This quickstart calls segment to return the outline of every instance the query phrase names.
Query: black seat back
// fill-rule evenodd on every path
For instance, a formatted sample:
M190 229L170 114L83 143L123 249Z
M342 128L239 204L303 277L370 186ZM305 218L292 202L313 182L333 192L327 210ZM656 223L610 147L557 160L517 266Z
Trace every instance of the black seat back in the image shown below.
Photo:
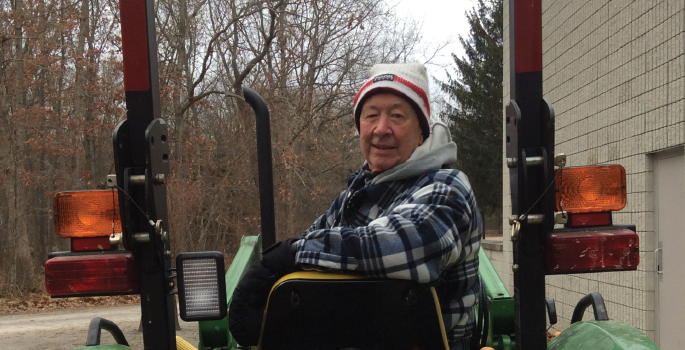
M439 304L434 289L430 286L402 280L366 279L343 275L312 272L299 272L287 276L277 283L271 293L265 314L260 343L260 349L409 349L447 349L447 344Z

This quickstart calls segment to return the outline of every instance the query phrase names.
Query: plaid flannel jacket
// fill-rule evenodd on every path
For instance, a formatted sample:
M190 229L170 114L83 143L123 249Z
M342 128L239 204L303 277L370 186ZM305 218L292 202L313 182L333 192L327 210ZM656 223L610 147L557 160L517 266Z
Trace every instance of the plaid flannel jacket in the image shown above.
M476 282L478 267L478 253L482 228L481 217L467 177L461 171L450 169L430 170L417 177L372 184L374 174L361 168L348 179L348 187L333 203L326 213L317 219L293 246L296 251L296 262L305 265L358 272L371 277L413 280L422 283L429 283L435 286L439 298L448 340L452 348L469 349L468 344L475 321L474 306L479 287Z

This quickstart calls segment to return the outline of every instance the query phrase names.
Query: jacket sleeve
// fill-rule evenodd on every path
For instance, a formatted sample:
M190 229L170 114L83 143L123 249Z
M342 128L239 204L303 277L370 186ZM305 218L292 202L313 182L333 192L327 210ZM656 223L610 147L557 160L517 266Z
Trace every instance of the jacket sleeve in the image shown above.
M339 212L339 209L343 200L343 196L346 195L346 191L343 191L336 199L331 205L327 211L318 218L314 222L310 227L301 234L300 239L302 239L307 236L311 232L331 227L335 219Z
M301 264L306 264L329 268L354 271L373 277L414 280L421 283L433 282L439 279L441 273L445 268L463 261L475 250L477 254L478 243L470 244L480 228L480 217L470 187L460 182L456 184L432 183L417 189L409 198L386 215L378 218L367 225L353 228L347 226L308 230L295 245L296 251L296 261Z

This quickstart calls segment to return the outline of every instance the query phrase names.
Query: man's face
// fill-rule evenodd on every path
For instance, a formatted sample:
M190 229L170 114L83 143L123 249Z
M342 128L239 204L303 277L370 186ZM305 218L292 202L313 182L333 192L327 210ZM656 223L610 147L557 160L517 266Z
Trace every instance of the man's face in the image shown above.
M406 161L417 147L423 143L423 138L417 114L412 106L403 98L391 93L380 93L369 98L362 107L360 115L360 146L363 154L371 170L382 171L390 169Z

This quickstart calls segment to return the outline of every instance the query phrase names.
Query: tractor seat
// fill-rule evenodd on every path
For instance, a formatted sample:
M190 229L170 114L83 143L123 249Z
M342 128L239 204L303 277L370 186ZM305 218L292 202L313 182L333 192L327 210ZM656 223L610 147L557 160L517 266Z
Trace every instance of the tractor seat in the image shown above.
M444 327L437 295L433 287L405 280L373 279L349 275L307 271L289 274L279 280L272 289L265 312L259 346L261 350L280 349L309 349L313 350L368 349L448 349Z

